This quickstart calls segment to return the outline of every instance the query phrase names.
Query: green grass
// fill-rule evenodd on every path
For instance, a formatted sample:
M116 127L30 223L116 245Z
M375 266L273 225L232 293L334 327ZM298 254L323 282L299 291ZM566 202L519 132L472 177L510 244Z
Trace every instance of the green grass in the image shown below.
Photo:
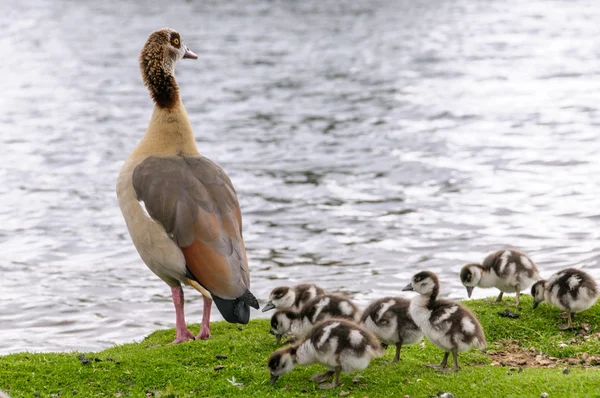
M452 392L455 397L539 397L543 391L551 397L600 397L600 366L585 368L579 365L569 366L570 374L564 374L565 364L550 368L524 368L522 372L502 366L491 366L490 352L501 349L507 340L520 340L523 348L559 358L578 358L585 352L600 357L600 304L577 316L576 323L588 323L592 330L586 337L578 337L578 331L561 331L555 326L560 322L558 310L544 303L533 312L530 297L524 297L520 319L501 318L497 313L507 308L517 312L515 307L476 300L465 302L476 314L484 326L488 342L488 352L471 351L460 356L461 371L454 374L440 374L422 364L440 361L443 353L429 343L404 347L401 363L388 365L383 362L393 358L394 347L389 348L384 358L374 360L366 370L353 374L342 374L342 386L334 390L323 391L307 379L322 368L318 365L307 367L297 367L290 373L281 377L274 386L270 385L266 363L269 356L277 347L273 336L268 334L269 324L266 319L254 320L244 327L220 322L212 323L212 339L175 345L168 344L175 336L173 329L154 332L141 342L116 346L97 353L85 353L85 357L101 359L84 365L77 357L81 353L24 353L0 356L0 389L8 390L13 397L127 397L159 396L164 397L338 397L342 391L349 393L348 397L433 397L440 391ZM199 326L194 324L190 330L198 333ZM216 355L226 355L227 359L217 359Z

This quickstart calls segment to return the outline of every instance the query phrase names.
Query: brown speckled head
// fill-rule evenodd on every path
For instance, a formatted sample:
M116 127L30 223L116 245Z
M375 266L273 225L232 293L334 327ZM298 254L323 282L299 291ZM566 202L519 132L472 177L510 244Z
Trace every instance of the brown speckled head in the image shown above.
M141 52L139 59L141 73L144 83L148 88L153 99L158 106L164 108L171 108L179 101L179 91L174 76L175 63L181 59L186 58L196 59L198 56L188 49L184 44L178 32L172 29L167 28L163 28L152 33L148 38Z

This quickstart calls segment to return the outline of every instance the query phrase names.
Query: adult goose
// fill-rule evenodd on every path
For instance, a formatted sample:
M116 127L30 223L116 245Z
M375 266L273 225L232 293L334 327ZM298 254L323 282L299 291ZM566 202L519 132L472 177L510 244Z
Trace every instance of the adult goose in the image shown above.
M176 314L176 343L196 339L185 324L183 285L191 285L204 295L204 306L201 331L196 338L207 339L210 335L210 311L213 300L225 320L234 323L248 323L251 307L258 308L258 302L250 290L249 270L242 234L241 213L236 193L229 178L219 166L199 153L186 111L181 101L174 73L176 62L182 59L198 59L196 55L185 46L178 32L165 27L150 34L141 52L139 60L142 77L155 104L153 113L145 135L121 168L117 184L117 193L120 207L133 242L142 259L151 270L170 286Z

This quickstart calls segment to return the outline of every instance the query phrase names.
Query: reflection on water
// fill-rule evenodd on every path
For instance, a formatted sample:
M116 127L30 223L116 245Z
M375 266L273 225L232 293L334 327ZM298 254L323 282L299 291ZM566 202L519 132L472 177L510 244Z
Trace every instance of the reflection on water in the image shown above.
M96 349L142 337L153 329L173 326L174 318L168 287L144 267L129 239L114 195L116 173L146 127L153 107L138 74L137 55L149 32L166 25L179 30L199 60L179 63L177 77L202 153L220 163L233 179L242 205L254 293L264 300L274 285L307 281L352 295L361 306L374 297L399 293L415 270L430 269L442 275L443 293L460 299L465 294L456 274L464 262L481 260L486 252L511 244L529 253L546 275L562 267L578 265L599 277L599 159L600 47L600 5L582 1L481 2L473 0L443 1L279 2L241 0L229 2L179 2L165 7L109 1L16 3L1 20L0 52L7 54L0 66L3 91L0 97L0 254L0 352ZM200 322L200 295L188 291L188 322ZM495 292L475 289L479 297Z

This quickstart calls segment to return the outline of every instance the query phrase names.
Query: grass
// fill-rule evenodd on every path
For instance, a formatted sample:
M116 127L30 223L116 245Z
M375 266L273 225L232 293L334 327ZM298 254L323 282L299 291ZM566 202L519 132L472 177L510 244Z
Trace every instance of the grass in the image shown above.
M476 313L486 332L489 347L485 352L471 351L460 356L461 371L454 374L440 374L422 364L440 361L443 353L428 342L403 348L401 362L396 364L384 364L393 358L394 348L390 347L384 357L373 361L367 369L355 374L342 374L342 386L334 390L323 391L307 379L314 373L321 370L322 366L297 367L290 373L281 377L274 386L270 385L266 363L269 356L277 347L273 336L268 334L269 324L265 319L254 320L244 327L215 321L212 325L212 336L210 340L171 345L174 329L154 332L141 342L116 346L97 353L85 353L85 359L78 353L20 353L0 357L0 389L5 389L14 397L216 397L338 397L342 391L349 397L436 397L439 391L451 392L456 397L539 397L543 391L551 397L600 397L600 366L555 364L550 368L525 367L521 372L516 367L493 366L495 352L502 351L520 341L517 351L526 352L532 358L544 355L554 361L579 362L581 357L588 354L600 356L600 303L576 317L576 323L588 323L592 331L581 337L578 331L560 331L556 326L559 322L559 311L544 303L533 312L531 297L523 297L521 312L513 306L477 300L463 302ZM503 318L497 314L507 308L520 313L520 319ZM191 330L198 333L199 325L191 325Z

